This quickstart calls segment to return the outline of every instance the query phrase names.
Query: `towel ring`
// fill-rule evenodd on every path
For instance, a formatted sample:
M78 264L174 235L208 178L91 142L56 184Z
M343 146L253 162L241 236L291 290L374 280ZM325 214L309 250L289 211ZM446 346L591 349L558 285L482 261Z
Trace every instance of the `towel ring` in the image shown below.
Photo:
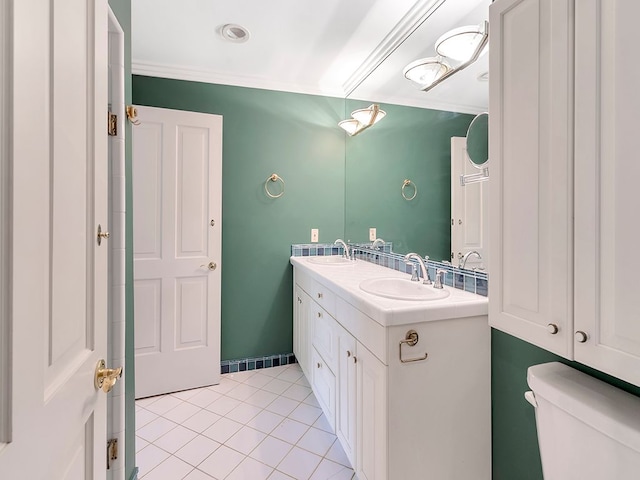
M279 198L284 194L285 190L285 182L281 177L274 173L265 180L264 187L265 191L267 195L271 198ZM268 186L270 182L276 182L278 181L282 183L282 189L279 194L274 194L270 191Z
M403 198L408 201L412 200L416 197L417 193L417 186L411 180L407 179L406 178L403 182L401 189L401 193ZM408 186L412 186L413 188L413 195L409 196L407 194L405 190Z

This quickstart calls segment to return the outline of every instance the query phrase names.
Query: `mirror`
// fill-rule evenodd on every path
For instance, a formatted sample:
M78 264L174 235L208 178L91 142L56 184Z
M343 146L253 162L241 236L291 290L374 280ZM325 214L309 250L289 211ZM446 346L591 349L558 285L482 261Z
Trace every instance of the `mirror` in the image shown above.
M473 166L480 169L485 168L488 161L488 113L483 113L476 116L471 123L468 129L466 137L467 139L467 154Z
M474 117L488 109L488 55L484 55L476 62L447 79L426 93L403 76L404 67L417 59L435 55L435 42L443 33L463 25L480 24L488 19L489 0L446 0L433 3L431 8L397 47L383 57L383 61L346 97L344 118L350 118L352 111L377 103L386 113L385 118L357 136L346 137L345 206L345 238L353 242L368 242L370 228L376 228L377 236L393 243L393 251L400 253L416 252L435 260L450 260L451 252L451 137L465 137ZM407 178L417 187L417 195L411 201L403 198L401 188Z

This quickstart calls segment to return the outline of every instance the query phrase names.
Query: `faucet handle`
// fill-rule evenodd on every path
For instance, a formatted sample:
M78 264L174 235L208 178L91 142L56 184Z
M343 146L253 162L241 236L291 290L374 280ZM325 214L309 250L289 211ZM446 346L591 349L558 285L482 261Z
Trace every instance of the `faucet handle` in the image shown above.
M419 282L418 265L414 262L408 261L404 262L408 265L411 265L412 269L411 279L409 279L413 282Z
M444 275L446 275L446 271L447 270L439 269L436 273L434 285L434 288L439 289L443 289L443 285Z

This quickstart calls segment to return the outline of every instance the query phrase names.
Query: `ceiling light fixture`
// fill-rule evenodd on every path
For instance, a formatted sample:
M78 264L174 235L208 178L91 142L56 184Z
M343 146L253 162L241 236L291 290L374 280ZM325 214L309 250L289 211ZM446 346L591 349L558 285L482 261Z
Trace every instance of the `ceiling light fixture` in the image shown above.
M407 65L403 71L404 77L418 84L423 91L427 92L451 76L475 62L488 48L489 23L485 21L482 25L459 27L444 34L436 41L435 49L439 56L417 60ZM450 59L460 63L453 68L444 59Z
M250 37L249 31L245 28L239 25L235 24L226 24L221 27L220 31L220 35L226 40L235 43L244 43L248 41Z
M341 121L338 125L346 131L350 136L354 136L365 130L379 121L386 116L386 112L380 109L379 105L373 104L368 107L363 109L359 109L352 112L352 117L353 118Z

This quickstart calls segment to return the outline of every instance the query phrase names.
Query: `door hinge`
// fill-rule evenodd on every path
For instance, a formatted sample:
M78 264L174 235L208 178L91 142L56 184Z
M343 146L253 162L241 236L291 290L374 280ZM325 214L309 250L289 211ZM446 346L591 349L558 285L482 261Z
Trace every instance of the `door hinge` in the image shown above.
M108 114L108 135L111 136L117 136L118 126L118 119L117 115L109 111Z
M110 465L111 461L117 460L118 456L118 441L116 437L107 441L107 469L110 469Z

